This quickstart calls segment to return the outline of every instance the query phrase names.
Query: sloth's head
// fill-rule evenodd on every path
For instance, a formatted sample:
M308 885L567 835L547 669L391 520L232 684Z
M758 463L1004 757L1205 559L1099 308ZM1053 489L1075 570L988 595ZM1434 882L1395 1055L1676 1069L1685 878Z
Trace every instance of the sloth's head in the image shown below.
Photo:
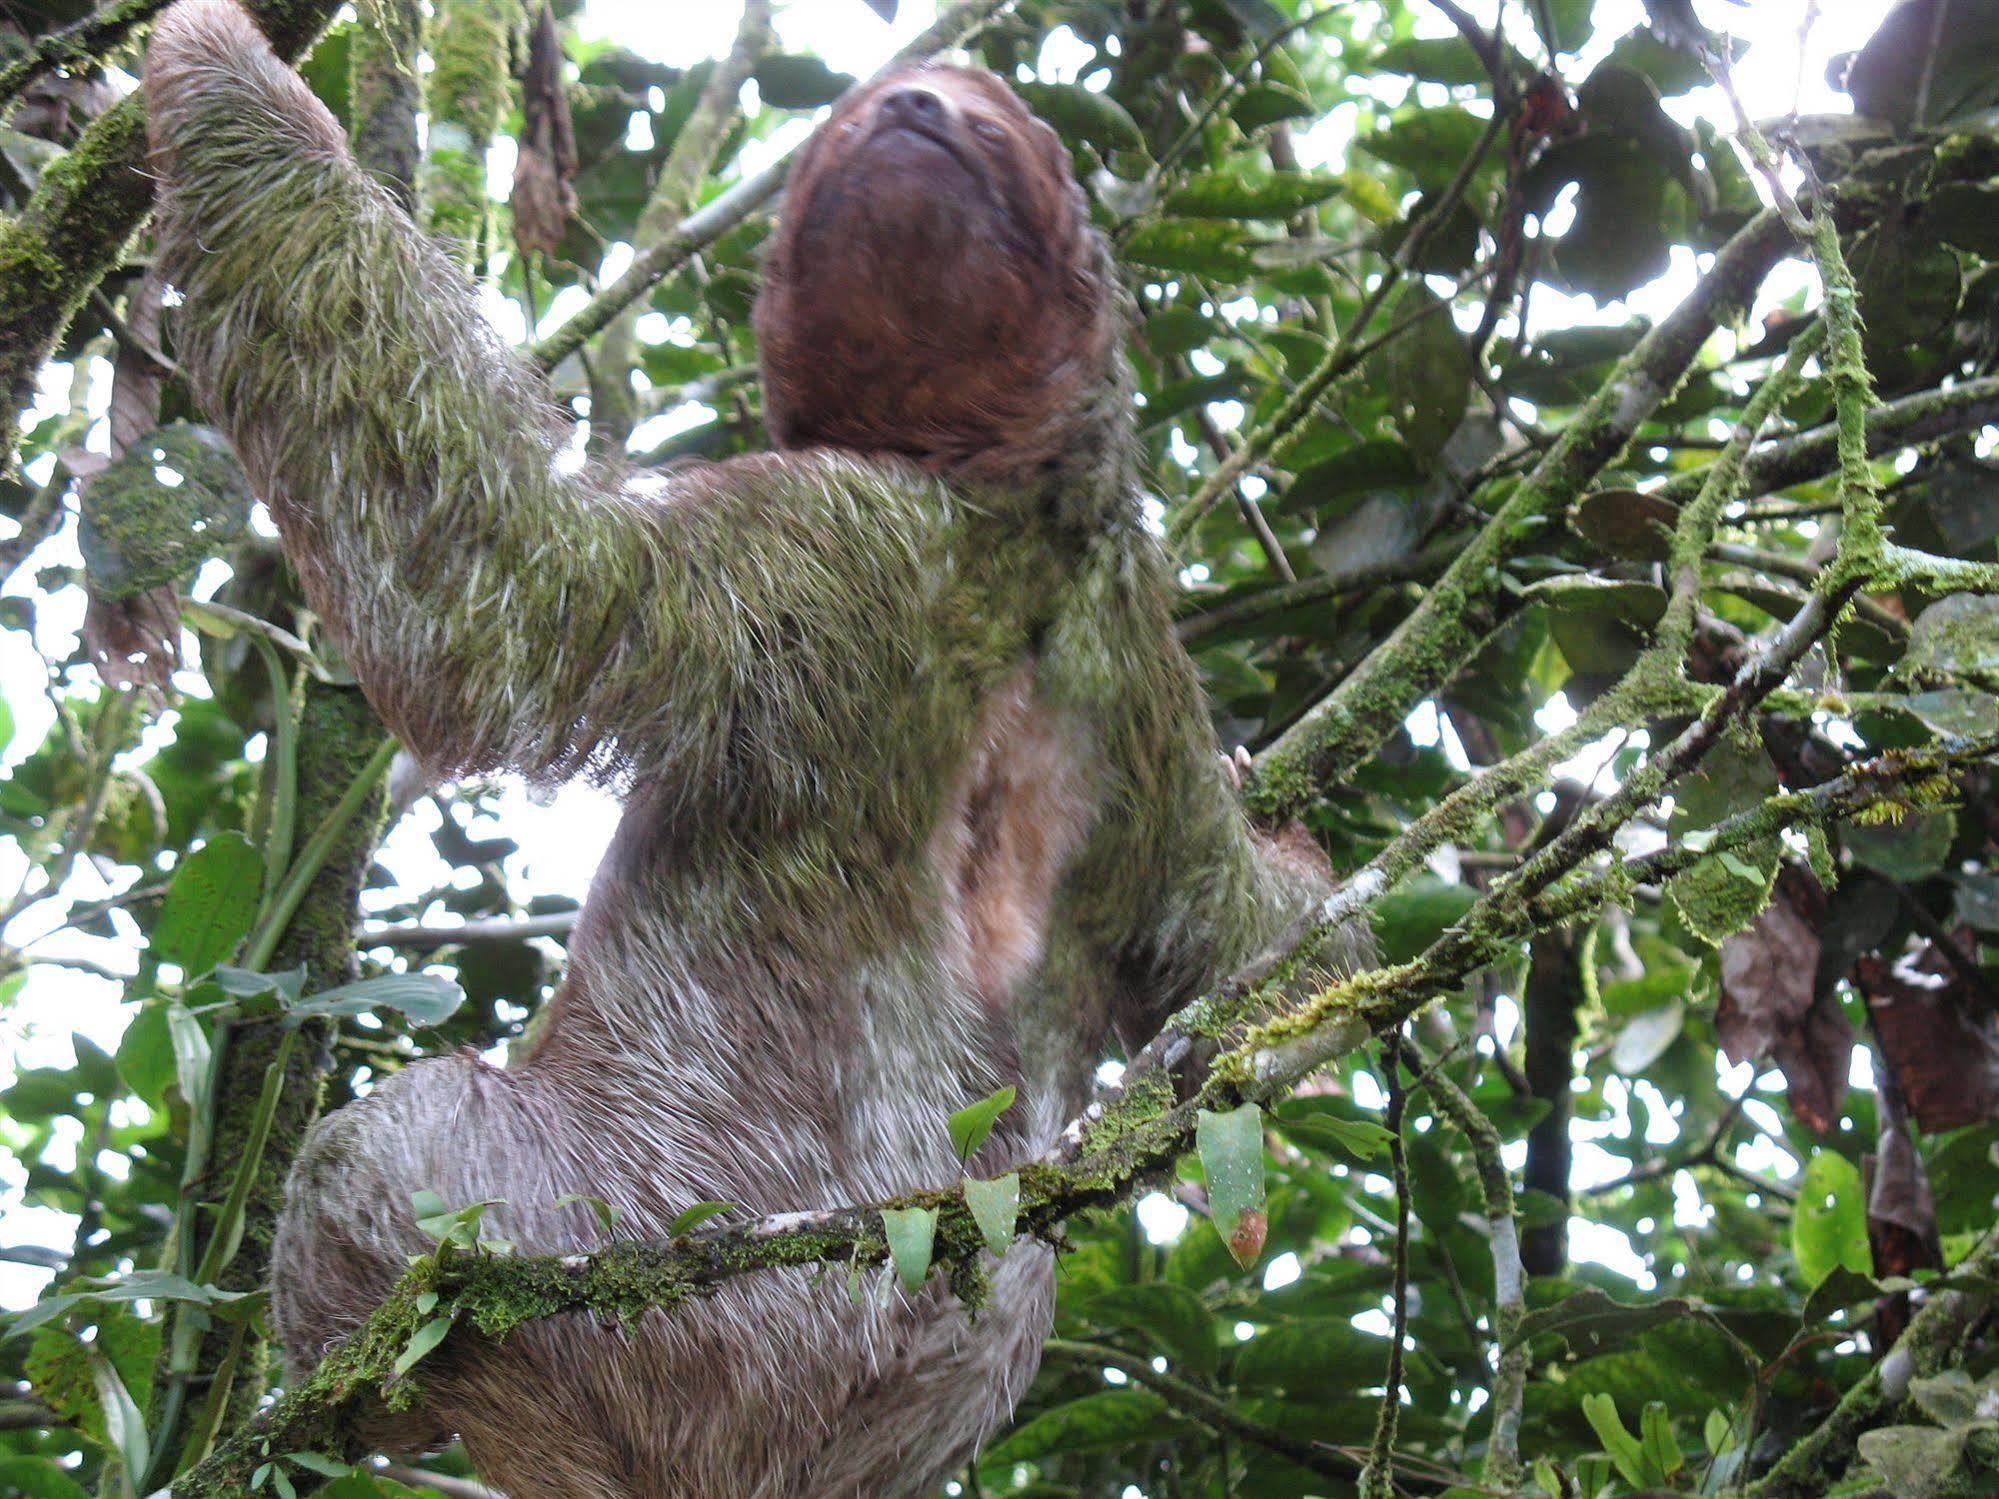
M929 465L1011 476L1060 456L1081 417L1111 381L1120 318L1109 263L1059 140L996 76L982 71L932 64L897 70L849 96L803 150L790 178L781 222L766 259L757 316L770 430L782 447L822 445L912 457Z

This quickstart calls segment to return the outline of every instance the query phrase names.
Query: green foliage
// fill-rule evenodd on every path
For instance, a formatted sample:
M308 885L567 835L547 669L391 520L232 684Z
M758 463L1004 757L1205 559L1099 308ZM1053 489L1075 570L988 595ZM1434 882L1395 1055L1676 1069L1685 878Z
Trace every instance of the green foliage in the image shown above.
M1641 773L1850 555L1830 442L1809 462L1757 456L1694 552L1698 631L1641 697L1609 698L1674 619L1676 539L1729 427L1820 300L1816 290L1724 325L1689 374L1665 370L1631 433L1564 477L1500 541L1475 601L1437 586L1609 384L1644 395L1633 292L1728 240L1759 202L1718 109L1686 129L1701 64L1643 28L1607 37L1586 0L1510 6L1496 56L1517 109L1495 132L1487 61L1415 0L1326 8L1237 0L1142 8L1025 0L973 44L1056 129L1133 290L1142 469L1183 568L1179 618L1226 747L1262 751L1371 658L1394 665L1336 784L1278 788L1343 874L1398 848L1410 867L1368 910L1385 961L1408 965L1465 943L1418 1035L1489 1124L1536 1275L1507 1300L1479 1144L1418 1085L1408 1104L1409 1239L1398 1247L1376 1059L1343 1054L1296 1099L1205 1113L1197 1151L1142 1202L1079 1212L1064 1228L1053 1357L961 1489L1004 1499L1347 1499L1379 1410L1398 1248L1411 1284L1396 1476L1410 1489L1493 1492L1502 1351L1527 1363L1516 1444L1525 1493L1728 1492L1802 1445L1881 1353L1897 1303L1993 1226L1999 904L1988 765L1905 768L1999 731L1999 486L1988 424L1999 407L1999 85L1988 6L1925 0L1900 5L1843 75L1861 115L1805 118L1795 134L1836 196L1875 393L1925 422L1877 463L1885 538L1931 559L1872 579L1758 715L1609 829L1509 927L1487 897L1564 827ZM138 148L135 110L36 137L26 104L0 139L0 362L55 351L0 501L22 532L0 621L10 660L0 838L28 879L5 917L0 1019L107 981L65 964L98 962L124 978L116 1038L80 1036L0 1088L9 1242L49 1241L52 1270L16 1266L0 1373L37 1410L0 1424L0 1492L70 1499L136 1484L164 1419L153 1371L183 1328L245 1349L231 1421L264 1393L257 1294L200 1279L203 1246L250 1244L236 1161L207 1158L218 1121L257 1115L258 1093L220 1082L261 1021L330 1059L335 1103L420 1053L525 1042L564 965L539 938L371 948L351 976L256 958L283 850L277 743L298 708L261 653L338 678L340 667L179 381L143 435L80 486L140 260L113 273L149 187L115 163ZM555 254L520 256L482 181L479 142L523 130L488 7L456 5L426 209L491 291L537 319L601 286L605 245L629 241L708 75L569 36L578 207ZM766 225L753 216L653 287L631 368L557 367L556 398L579 414L592 375L633 386L644 466L762 449L748 314ZM1816 1462L1803 1493L1985 1494L1999 1482L1993 1336L1977 1323L1950 1359ZM489 832L496 788L438 788L431 870L386 853L368 876L371 921L559 916L582 894L524 888L512 839ZM68 511L98 599L219 586L194 685L157 718L105 690L71 634L80 581L65 543L30 552ZM923 1204L880 1215L895 1273L912 1293L965 1253L1011 1254L1037 1167L963 1184L971 1224ZM786 52L756 64L757 114L727 124L694 199L708 202L791 121L852 81L817 56ZM416 1492L301 1447L260 1457L255 1492L374 1499ZM1855 387L1835 351L1809 367L1775 412L1783 430L1816 428ZM416 1203L440 1253L486 1264L509 1247L480 1233L487 1204ZM1473 778L1609 701L1617 712L1501 795ZM415 1380L456 1322L434 1295L402 1324L392 1362ZM1005 1088L947 1121L961 1160L1034 1105ZM339 23L306 74L344 119L357 23ZM1464 616L1441 660L1393 656L1400 626L1438 603ZM1857 764L1870 768L1822 829L1772 817ZM1193 507L1226 451L1265 434L1242 482ZM0 26L39 36L87 7L31 2ZM576 1221L615 1238L616 1211L583 1195ZM711 1201L681 1211L675 1235L738 1207ZM1993 1290L1986 1271L1954 1282L1979 1307Z

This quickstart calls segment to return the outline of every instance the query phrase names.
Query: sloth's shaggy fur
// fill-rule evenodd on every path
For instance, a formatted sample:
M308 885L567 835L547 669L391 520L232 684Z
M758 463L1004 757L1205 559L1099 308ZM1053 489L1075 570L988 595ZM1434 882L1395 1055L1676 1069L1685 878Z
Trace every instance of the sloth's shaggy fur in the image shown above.
M296 1367L356 1326L417 1249L409 1194L503 1200L486 1222L526 1251L586 1251L603 1237L580 1192L620 1210L615 1237L655 1237L691 1202L722 1198L755 1213L860 1202L955 1178L945 1115L1009 1082L1023 1097L973 1166L991 1173L1044 1148L1080 1102L1111 1029L1137 1034L1255 950L1321 887L1317 875L1259 854L1226 781L1190 666L1170 633L1165 559L1140 522L1117 354L1118 296L1061 155L997 80L962 72L914 75L945 97L953 130L998 121L944 182L978 199L955 236L899 161L921 143L866 144L884 89L845 107L801 174L760 316L780 440L838 445L654 476L565 463L566 435L538 381L492 334L463 279L349 157L337 125L231 0L182 0L157 26L146 71L162 196L159 253L184 298L176 351L271 507L300 576L383 716L438 774L510 768L544 779L591 772L626 788L627 814L575 933L569 976L529 1057L502 1071L466 1053L415 1064L316 1127L292 1175L273 1264L273 1319ZM1033 1370L1052 1303L1049 1255L1024 1243L995 1266L991 1305L973 1322L943 1286L851 1307L842 1287L786 1271L740 1277L711 1298L618 1330L575 1315L536 1321L499 1345L457 1339L421 1366L419 1408L383 1422L382 1441L408 1447L461 1431L481 1471L517 1499L891 1499L929 1494L1006 1417ZM850 323L828 336L823 290L863 279L883 340ZM822 192L876 202L873 217L831 209L801 227ZM1060 318L1005 304L1060 293Z

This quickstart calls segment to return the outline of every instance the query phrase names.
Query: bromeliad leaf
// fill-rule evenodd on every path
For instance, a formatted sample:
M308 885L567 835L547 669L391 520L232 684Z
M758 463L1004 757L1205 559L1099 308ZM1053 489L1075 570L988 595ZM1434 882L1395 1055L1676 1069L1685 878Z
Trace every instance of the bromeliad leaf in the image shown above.
M936 1210L919 1208L881 1210L887 1244L898 1275L906 1290L913 1293L920 1289L928 1273L932 1258L936 1220Z
M1201 1110L1197 1119L1197 1146L1207 1181L1213 1222L1236 1262L1247 1270L1260 1255L1267 1230L1262 1110L1255 1104L1247 1104L1226 1114Z
M165 1271L141 1271L110 1281L44 1298L7 1320L2 1336L9 1337L30 1331L86 1303L171 1300L188 1302L212 1308L244 1300L260 1293L227 1291L197 1283Z
M962 1162L967 1161L986 1141L1000 1116L1012 1106L1016 1099L1016 1089L1006 1085L977 1102L955 1112L949 1116L947 1127L953 1147Z
M1010 1173L989 1181L968 1179L962 1184L967 1207L978 1226L988 1248L996 1255L1002 1255L1010 1248L1015 1236L1018 1218L1020 1180L1018 1173Z
M293 1023L310 1016L355 1016L383 1008L399 1011L414 1025L427 1026L439 1024L452 1015L464 1000L464 992L454 980L430 973L388 974L329 989L304 999L290 1008L288 1019Z

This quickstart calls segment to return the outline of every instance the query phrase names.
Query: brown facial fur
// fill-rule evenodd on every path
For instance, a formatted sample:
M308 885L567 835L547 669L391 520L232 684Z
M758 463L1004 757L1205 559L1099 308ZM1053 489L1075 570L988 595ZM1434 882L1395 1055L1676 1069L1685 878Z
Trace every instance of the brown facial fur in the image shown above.
M1024 476L1063 458L1094 392L1111 383L1118 319L1106 261L1061 143L995 75L977 70L926 64L898 71L848 98L806 146L791 175L782 220L766 259L755 322L763 359L766 420L781 447L834 446L865 453L904 455L933 468L996 478Z

